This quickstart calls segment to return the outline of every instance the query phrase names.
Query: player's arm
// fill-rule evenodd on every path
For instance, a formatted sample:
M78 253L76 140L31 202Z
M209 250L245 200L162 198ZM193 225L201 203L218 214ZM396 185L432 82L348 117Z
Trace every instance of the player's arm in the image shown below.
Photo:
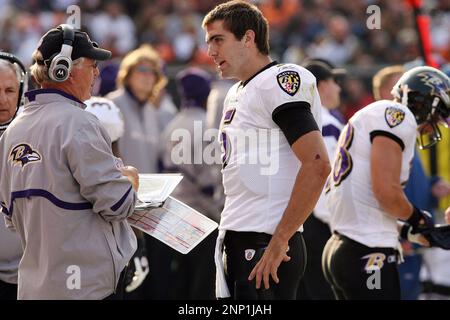
M420 210L412 205L405 196L400 181L402 158L402 144L399 138L386 135L378 135L372 138L371 161L371 171L372 187L374 195L383 210L392 216L399 219L404 220L412 226L413 233L416 233L418 227L422 225L429 226L433 226L433 222L430 214Z
M331 170L326 149L321 134L309 109L305 102L303 107L287 109L273 116L274 121L279 125L290 144L293 151L302 164L301 168L298 172L288 205L275 231L263 256L252 271L248 280L256 279L256 288L260 289L262 279L265 288L269 288L269 276L278 284L277 270L282 261L289 261L288 241L305 221L315 206L330 171Z
M402 148L398 141L386 136L380 135L373 138L372 142L371 157L371 171L372 187L374 195L383 210L392 216L403 220L407 220L413 211L413 207L404 194L400 179L402 160Z

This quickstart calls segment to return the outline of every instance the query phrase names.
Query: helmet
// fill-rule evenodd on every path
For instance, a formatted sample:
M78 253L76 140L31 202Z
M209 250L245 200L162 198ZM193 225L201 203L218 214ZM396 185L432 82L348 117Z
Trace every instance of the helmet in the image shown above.
M108 133L110 137L112 142L114 142L122 136L124 132L124 123L122 114L119 108L115 104L114 102L106 98L100 97L92 97L88 100L84 102L87 106L85 110L95 115L99 120Z
M425 149L429 148L441 140L441 134L437 124L442 120L445 124L450 114L450 79L443 72L431 67L416 67L403 74L403 75L394 86L391 93L396 98L404 105L408 107L414 115L419 127L419 136L418 141L420 149ZM424 143L424 136L428 135L429 139L428 143Z

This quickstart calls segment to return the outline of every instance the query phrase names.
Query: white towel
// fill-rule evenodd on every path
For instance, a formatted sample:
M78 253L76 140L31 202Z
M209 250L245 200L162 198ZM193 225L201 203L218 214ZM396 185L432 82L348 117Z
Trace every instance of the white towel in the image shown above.
M215 253L216 275L216 299L222 298L226 298L231 296L225 279L224 262L223 242L225 236L226 230L219 230L218 237L216 242Z

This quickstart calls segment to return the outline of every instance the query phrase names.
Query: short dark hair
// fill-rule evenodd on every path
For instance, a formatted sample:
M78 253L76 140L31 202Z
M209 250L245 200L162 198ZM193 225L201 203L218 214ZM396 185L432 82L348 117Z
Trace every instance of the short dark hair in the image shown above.
M235 0L220 4L219 4L206 15L203 21L202 25L204 28L208 25L219 20L223 20L224 28L234 34L237 39L241 40L247 30L253 30L255 34L255 40L258 50L265 55L269 55L269 31L267 19L263 15L259 9L254 5L242 0Z

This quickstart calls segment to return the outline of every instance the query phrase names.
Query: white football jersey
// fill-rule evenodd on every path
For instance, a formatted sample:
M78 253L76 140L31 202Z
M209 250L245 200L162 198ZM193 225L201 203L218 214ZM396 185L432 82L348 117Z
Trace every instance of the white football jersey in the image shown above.
M113 101L109 99L101 97L92 97L88 100L84 102L87 106L85 110L95 115L106 130L111 139L112 142L114 142L122 136L124 132L124 123L122 114L120 110Z
M331 114L330 110L322 106L322 134L330 161L333 159L337 145L340 133L344 126L344 124ZM318 201L314 209L313 215L325 223L329 224L330 218L330 211L326 208L325 199L325 188L324 188Z
M371 154L371 141L375 135L385 135L397 141L403 148L400 181L404 186L409 176L410 166L413 157L417 131L417 124L413 114L406 106L392 101L382 100L373 103L358 111L349 121L342 131L339 140L333 163L333 169L327 182L326 204L331 213L330 228L344 235L369 247L389 247L396 248L398 243L397 219L389 215L381 209L379 204L374 195L372 189L370 162Z
M224 209L221 215L220 230L251 231L272 234L277 226L288 203L296 177L301 165L280 128L272 119L272 113L278 107L288 103L303 101L310 103L312 113L319 128L321 127L321 104L314 76L307 70L297 65L272 63L244 85L240 82L231 87L224 102L224 110L220 127L223 150L223 182L226 199Z

